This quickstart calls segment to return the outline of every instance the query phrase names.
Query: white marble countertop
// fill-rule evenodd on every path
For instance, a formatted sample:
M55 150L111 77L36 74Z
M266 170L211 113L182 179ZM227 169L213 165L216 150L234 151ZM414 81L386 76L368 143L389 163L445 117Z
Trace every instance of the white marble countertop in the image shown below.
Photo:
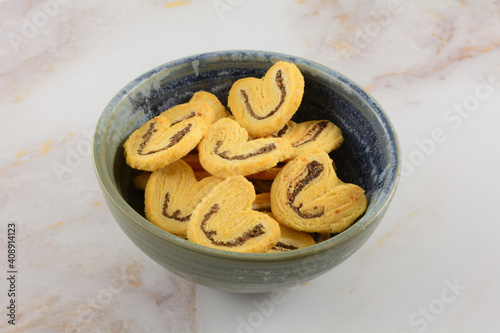
M1 216L0 332L479 332L500 332L500 265L499 174L500 161L498 127L500 120L500 1L319 1L167 0L133 1L4 0L0 2L0 212ZM104 203L94 172L91 153L94 127L107 102L128 82L157 65L188 55L226 49L255 49L282 52L317 61L347 75L371 93L385 109L397 129L404 160L400 185L387 215L369 241L347 261L321 277L283 293L279 299L268 296L231 294L195 285L169 273L140 252L118 227ZM8 263L8 229L15 225L15 262ZM9 324L11 301L15 304L15 325Z

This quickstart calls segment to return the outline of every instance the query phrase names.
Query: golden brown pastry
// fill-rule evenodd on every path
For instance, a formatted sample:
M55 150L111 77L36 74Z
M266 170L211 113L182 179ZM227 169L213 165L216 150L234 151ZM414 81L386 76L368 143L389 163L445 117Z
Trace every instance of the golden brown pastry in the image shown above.
M155 171L179 159L189 153L200 141L213 121L214 116L212 108L206 103L202 102L194 102L175 106L161 114L169 114L170 120L165 116L156 116L131 134L124 144L126 163L133 168L146 171Z
M363 214L367 206L367 200L363 189L356 185L343 183L337 176L333 168L332 163L327 153L323 152L315 152L300 156L287 163L274 180L271 189L271 206L273 214L278 222L296 230L309 232L328 233L336 233L344 230L352 224L357 218Z
M280 223L280 228L281 234L280 238L276 245L271 248L268 252L270 253L279 252L283 252L297 249L302 248L316 244L314 238L308 233L295 230L289 228L281 224ZM270 193L262 193L257 195L252 205L252 209L266 214L275 219L272 213L271 208L271 204Z
M297 110L302 100L304 89L304 79L299 69L292 63L280 61L276 63L270 68L262 79L254 78L245 78L237 80L230 89L228 97L228 106L234 117L248 132L252 137L262 137L267 136L281 129L292 117Z
M213 187L222 182L223 179L216 177L207 177L199 181L195 178L194 173L190 166L182 160L178 160L161 169L154 172L150 176L145 189L145 215L147 219L159 227L171 233L184 238L186 237L187 226L194 208Z
M242 175L244 176L257 173L271 168L275 166L281 161L287 159L291 151L291 146L289 140L278 138L264 138L248 141L248 132L235 121L229 118L223 118L213 124L203 139L198 146L200 162L204 169L214 175L226 178L233 175Z
M331 122L327 120L314 120L300 123L296 123L293 121L289 121L280 131L273 133L272 137L279 137L287 139L291 142L292 148L292 153L289 159L305 154L315 149L319 149L328 153L340 147L344 140L340 128L339 128Z
M196 207L191 215L191 219L188 224L187 235L188 240L198 244L222 250L252 253L264 253L273 247L278 241L281 235L278 223L266 214L254 211L251 209L255 196L253 185L242 176L233 176L226 179L221 183L214 187Z
M196 113L202 104L204 108L208 108L207 107L211 109L213 114L212 123L215 119L215 113L213 109L210 104L203 101L199 101L193 102L189 102L176 105L162 112L159 116L167 118L171 123L171 127L178 123L182 121L190 119L200 115Z
M313 237L309 233L295 230L292 229L280 224L281 237L275 246L268 251L270 253L284 252L304 248L310 246L317 244L316 243Z
M214 112L215 117L214 122L222 118L228 117L230 115L223 104L219 100L214 94L204 91L199 91L194 94L190 100L190 102L205 102L209 104L212 108Z

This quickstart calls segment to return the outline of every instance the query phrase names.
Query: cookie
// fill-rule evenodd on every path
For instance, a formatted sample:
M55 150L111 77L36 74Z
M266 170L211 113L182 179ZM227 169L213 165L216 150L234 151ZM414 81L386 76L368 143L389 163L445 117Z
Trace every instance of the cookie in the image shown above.
M328 153L340 147L344 140L340 128L328 120L314 120L300 123L296 123L293 121L289 121L282 129L277 132L273 133L272 137L279 137L287 139L291 142L292 148L292 152L290 159L307 153L315 149L319 149Z
M268 214L268 215L272 214L271 210L270 195L270 194L271 193L268 192L264 193L256 194L256 196L254 201L252 204L252 210L257 211Z
M306 247L316 244L314 238L308 233L294 230L280 224L280 228L281 234L280 238L276 244L268 251L269 253L278 252L283 252ZM252 205L252 209L269 215L274 219L271 209L271 204L270 193L262 193L257 195Z
M230 115L226 108L214 94L204 91L199 91L194 94L190 100L190 102L205 102L209 104L212 108L214 112L214 122L222 118L228 117Z
M184 105L180 105L170 109L171 121L165 116L157 116L150 120L131 134L124 144L126 162L131 168L147 171L155 171L179 159L189 153L192 149L196 147L208 129L214 118L213 109L206 103L201 102L197 103L189 103L188 107ZM191 110L195 116L182 116L181 112L177 113L177 107L183 111ZM191 115L191 111L186 114Z
M223 118L212 125L203 139L198 146L200 162L204 169L216 176L226 178L233 175L242 175L244 176L257 173L271 168L275 166L280 162L288 158L291 152L291 146L288 140L280 138L264 138L248 141L248 132L235 121L229 118Z
M199 181L195 178L193 170L185 161L178 160L161 169L154 172L150 176L145 189L145 216L151 222L164 230L181 237L185 238L188 223L191 217L192 212L195 207L212 188L224 180L217 177L207 177Z
M272 212L278 222L296 230L309 232L332 233L343 231L365 212L367 205L367 200L363 189L356 185L344 183L337 177L328 154L324 152L316 151L296 158L285 165L273 182L271 189L271 204Z
M188 240L198 244L217 249L239 252L254 253L264 253L271 249L278 241L281 235L278 223L266 214L254 211L251 208L256 196L252 184L242 176L231 176L213 188L195 208L188 223L187 236Z
M191 101L187 103L179 104L167 110L162 112L159 116L167 118L171 123L171 127L183 121L196 117L199 109L203 109L210 108L212 113L213 113L213 117L210 123L212 123L215 119L215 113L213 109L210 104L203 101L192 102Z
M140 190L144 191L148 181L151 174L151 172L143 171L138 176L134 177L133 181L136 188Z
M228 106L234 117L248 132L252 137L262 137L267 136L281 129L292 117L297 110L301 103L304 91L304 79L299 69L294 64L281 61L276 63L270 68L262 79L254 78L245 78L237 80L232 86L229 92L228 99Z
M268 252L269 253L285 252L299 249L314 245L316 244L315 240L309 233L295 230L292 229L280 224L281 237L280 238L276 245L271 248Z

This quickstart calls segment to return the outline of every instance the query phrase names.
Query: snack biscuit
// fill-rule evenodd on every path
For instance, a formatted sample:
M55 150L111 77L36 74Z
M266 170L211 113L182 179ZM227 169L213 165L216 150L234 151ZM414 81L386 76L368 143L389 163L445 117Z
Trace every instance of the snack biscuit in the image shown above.
M187 163L181 160L178 160L161 169L154 172L150 176L145 189L145 215L148 220L163 229L171 233L184 238L186 237L187 226L194 208L213 187L222 182L223 179L214 176L204 178L200 181L197 180L193 171Z
M198 146L200 162L204 169L216 176L226 178L233 175L242 175L244 176L257 173L271 168L275 166L280 162L288 158L291 152L291 146L288 140L280 138L262 138L248 141L248 134L246 130L239 125L236 121L229 118L223 118L212 125L203 139Z
M222 118L229 117L229 113L225 107L215 95L211 93L204 91L199 91L194 94L190 100L190 102L205 102L209 104L212 108L214 112L214 122Z
M276 245L271 248L267 253L279 252L283 252L302 248L316 244L315 240L309 233L295 230L291 229L287 227L280 223L281 236ZM252 206L253 210L265 213L274 218L271 210L271 206L270 193L263 193L257 194Z
M131 168L147 171L155 171L179 159L189 153L200 141L213 121L214 116L212 108L206 103L202 102L190 103L187 109L185 104L173 107L174 111L169 114L177 115L172 118L175 122L172 126L172 121L164 116L158 116L153 118L131 134L124 144L126 162ZM175 109L181 109L183 112L188 110L194 111L194 116L185 117L177 113ZM188 115L192 115L189 111Z
M267 136L281 129L292 117L297 110L302 100L304 89L304 79L300 71L295 64L287 62L279 61L270 68L262 79L254 78L243 78L236 81L232 86L229 92L228 99L228 106L234 117L248 132L252 137L262 137Z
M317 244L316 243L313 237L309 233L295 230L287 227L282 224L280 224L281 237L280 238L276 245L271 248L267 253L271 253L284 252L304 248L310 246Z
M328 153L340 147L344 140L340 128L328 120L316 120L297 123L291 120L278 132L273 133L272 137L279 137L287 139L291 142L292 149L292 153L289 159L305 154L315 149L319 149Z
M207 107L211 109L214 116L211 122L215 121L215 113L213 109L210 104L204 101L197 101L193 102L192 101L176 105L166 110L159 114L159 116L167 118L171 123L171 127L178 123L182 121L187 120L193 118L197 116L197 111L203 104L203 108L207 108Z
M356 185L344 183L337 177L328 154L321 151L318 151L302 155L287 163L274 180L271 189L271 204L272 212L278 222L296 230L309 232L328 233L336 233L344 230L352 224L357 218L363 214L367 206L367 200L363 189Z
M280 237L280 231L279 224L266 214L254 211L251 208L256 195L252 184L242 176L233 176L226 179L211 190L195 208L188 223L187 236L188 240L198 244L218 249L230 251L252 253L265 253L276 244Z

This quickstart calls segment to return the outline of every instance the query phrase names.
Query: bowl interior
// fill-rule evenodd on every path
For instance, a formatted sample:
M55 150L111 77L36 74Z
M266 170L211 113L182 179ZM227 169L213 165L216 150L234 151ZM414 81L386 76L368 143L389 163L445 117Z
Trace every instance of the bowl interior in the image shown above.
M111 196L127 209L143 216L143 192L136 189L131 179L140 172L132 169L125 164L122 145L131 132L156 115L175 105L187 102L195 92L202 90L214 93L226 106L228 92L234 82L243 77L262 77L273 63L279 60L294 62L304 75L305 89L302 103L293 120L298 121L329 119L342 129L345 139L344 144L331 155L337 166L337 174L342 181L354 183L365 189L369 205L365 215L352 226L329 241L331 243L347 237L357 230L362 230L381 210L390 200L396 187L399 169L399 149L396 135L388 119L378 104L364 90L344 76L328 68L307 60L277 53L249 51L226 51L199 55L178 60L155 68L133 81L117 94L107 107L98 123L95 141L95 162L99 177Z

